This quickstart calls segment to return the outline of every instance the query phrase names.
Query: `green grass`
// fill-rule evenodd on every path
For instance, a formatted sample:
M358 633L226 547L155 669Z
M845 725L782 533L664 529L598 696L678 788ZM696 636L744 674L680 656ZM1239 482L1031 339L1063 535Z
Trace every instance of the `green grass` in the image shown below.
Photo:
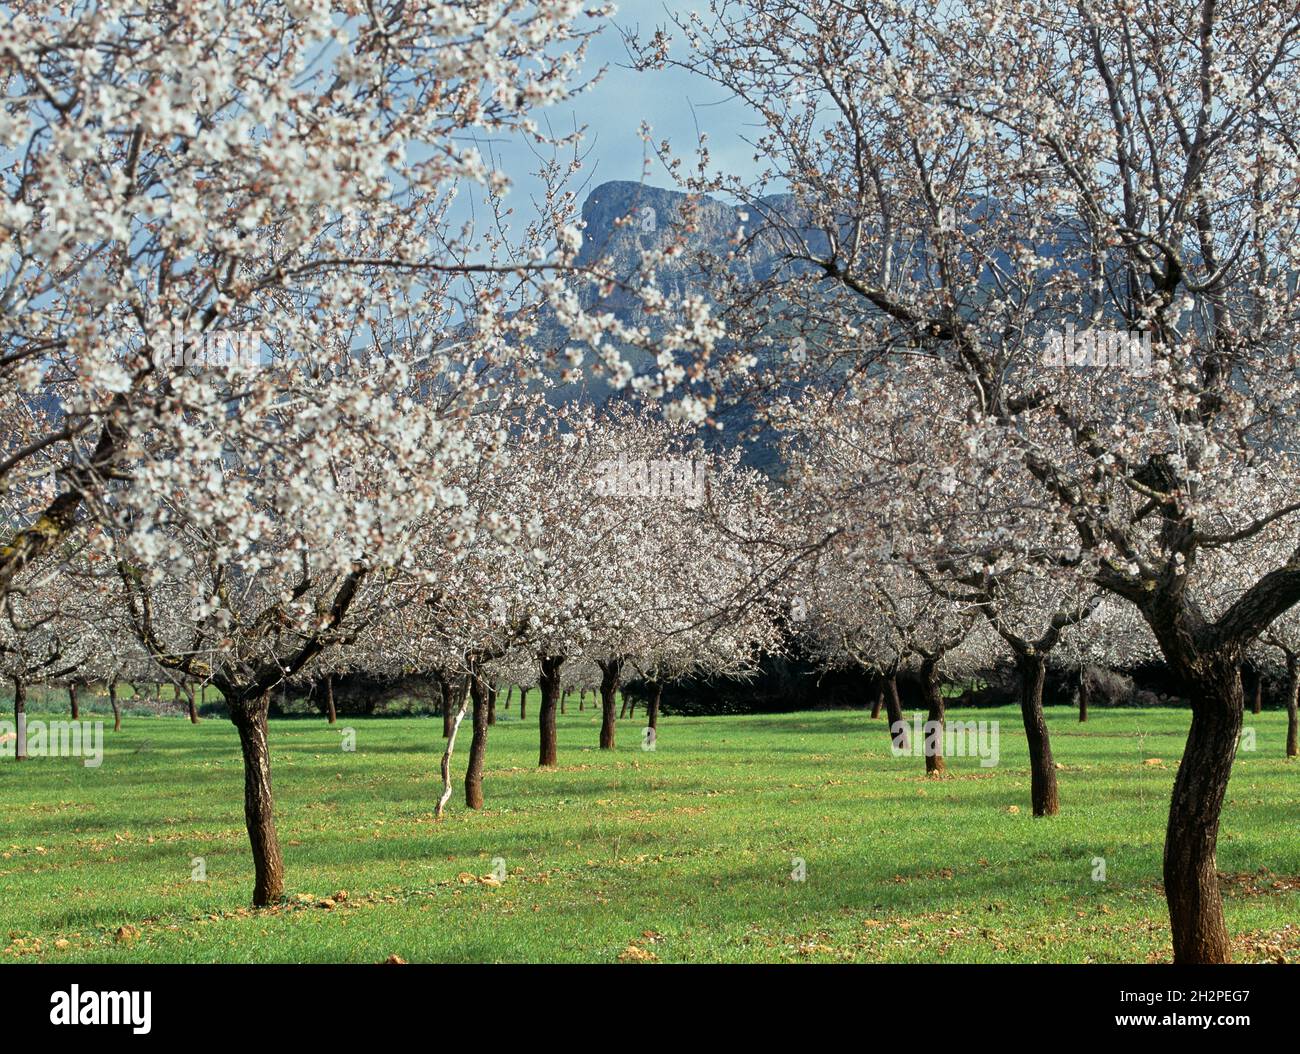
M250 911L251 868L243 826L241 768L235 731L227 721L133 716L107 742L103 767L89 770L75 758L0 762L0 961L362 961L602 961L653 956L662 961L1145 961L1171 956L1159 872L1167 800L1188 721L1185 711L1096 709L1085 726L1066 708L1048 709L1061 787L1062 815L1037 821L1029 815L1027 758L1017 710L952 712L951 717L1000 719L1002 764L986 770L974 759L951 759L949 779L926 780L921 758L892 758L884 725L860 711L762 717L664 718L656 751L641 750L641 717L620 723L617 751L597 751L598 714L572 706L560 722L560 769L538 772L535 692L527 724L517 722L517 701L490 732L485 810L467 812L459 783L444 822L434 823L441 721L427 718L272 721L271 733L279 825L291 903L272 911ZM1228 922L1238 960L1300 959L1300 766L1283 758L1284 714L1246 719L1257 731L1257 751L1239 755L1225 808L1219 850ZM509 875L500 887L483 883L501 856ZM459 780L470 740L466 726L455 760ZM190 880L194 857L206 859L207 881ZM345 726L356 730L356 752L339 749ZM1106 858L1106 881L1093 881L1094 857ZM806 881L791 880L795 856L806 861Z

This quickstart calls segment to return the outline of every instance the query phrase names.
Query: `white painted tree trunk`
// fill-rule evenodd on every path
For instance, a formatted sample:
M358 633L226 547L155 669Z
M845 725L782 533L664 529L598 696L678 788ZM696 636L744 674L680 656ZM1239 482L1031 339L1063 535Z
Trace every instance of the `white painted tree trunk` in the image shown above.
M468 710L470 701L469 693L465 693L453 720L441 762L441 772L443 787L435 812L435 819L441 819L446 805L452 793L452 786L450 766L458 730Z

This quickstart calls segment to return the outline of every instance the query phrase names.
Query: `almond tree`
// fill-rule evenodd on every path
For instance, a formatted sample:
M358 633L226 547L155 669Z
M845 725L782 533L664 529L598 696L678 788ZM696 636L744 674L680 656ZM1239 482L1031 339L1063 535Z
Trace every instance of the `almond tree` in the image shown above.
M162 364L179 348L202 357L213 334L238 335L255 352L263 329L291 355L306 359L336 352L344 328L372 346L412 333L411 319L445 318L448 289L467 273L513 273L515 303L553 295L536 280L574 255L580 236L569 224L573 197L547 186L533 245L520 260L499 244L500 236L451 223L456 190L475 185L497 205L509 182L469 144L477 132L517 132L546 144L530 113L575 91L586 40L602 11L550 3L489 14L489 5L382 2L339 20L327 4L266 0L235 6L147 7L121 2L69 5L22 0L10 7L0 42L4 195L0 195L0 248L6 264L0 288L8 322L0 344L1 416L14 429L0 454L0 476L14 524L0 549L0 595L26 563L55 548L90 500L138 461L140 432L186 418L195 407ZM469 363L531 331L530 313L507 317L494 302L462 288L480 345ZM301 398L289 382L275 396Z
M565 145L540 133L531 112L574 91L591 14L563 2L488 14L488 6L385 2L339 21L327 5L265 0L233 9L16 4L0 41L6 104L0 130L6 149L0 240L9 262L2 286L7 315L0 365L19 390L2 408L7 419L42 408L0 458L10 535L0 553L0 593L86 517L106 526L135 633L156 661L179 677L214 682L226 698L246 759L246 815L254 848L259 906L279 897L284 879L273 824L265 722L267 693L355 630L357 596L385 590L415 524L464 503L450 476L472 455L465 427L494 371L528 372L522 351L580 246L563 164L547 166L537 222L507 237L506 179L469 144L480 132L527 134L544 149ZM487 224L453 221L453 201L463 191L483 202ZM181 590L195 604L187 620L164 612L168 591ZM581 324L591 298L564 319ZM351 491L349 475L371 488Z
M1066 634L1059 649L1059 658L1065 666L1080 669L1079 721L1088 720L1088 707L1092 686L1087 672L1090 665L1110 669L1131 668L1142 663L1160 661L1160 652L1148 625L1133 606L1113 596L1105 596L1088 617L1087 623L1078 632Z
M84 669L99 643L93 624L85 617L86 609L78 587L61 562L48 558L28 564L5 595L0 610L0 673L9 679L13 687L15 722L18 726L14 755L16 760L24 760L26 741L23 725L25 721L27 689L34 684L47 684L65 681ZM77 559L79 554L64 551L68 559Z
M765 127L757 143L797 205L780 218L759 187L737 188L790 261L763 291L720 313L740 344L780 335L772 316L816 329L802 356L817 365L907 353L943 358L959 376L972 430L998 431L1037 483L1037 509L1001 526L1065 516L1093 564L1093 582L1138 608L1192 704L1192 723L1171 799L1163 873L1176 962L1223 962L1230 957L1214 858L1219 820L1242 720L1241 664L1248 647L1300 598L1300 561L1294 551L1263 572L1228 607L1208 607L1198 584L1212 553L1237 547L1271 524L1294 517L1295 318L1290 290L1298 267L1294 124L1300 107L1300 44L1290 6L1271 4L1226 9L1210 0L1174 5L1112 1L1053 12L1026 1L809 8L789 0L715 0L707 16L682 17L683 50L661 33L644 56L648 64L677 61L719 82L756 109ZM1264 475L1283 482L1284 499L1261 506L1244 499Z

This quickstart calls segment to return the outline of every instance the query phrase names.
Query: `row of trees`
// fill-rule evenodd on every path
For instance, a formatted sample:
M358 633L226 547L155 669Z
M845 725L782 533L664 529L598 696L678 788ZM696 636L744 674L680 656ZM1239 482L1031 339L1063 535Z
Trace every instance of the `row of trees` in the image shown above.
M95 525L53 558L35 562L10 593L0 663L18 684L37 679L128 680L142 663L192 695L194 684L218 688L239 731L245 766L245 810L256 870L255 903L268 905L283 894L283 863L275 828L267 718L271 694L291 682L319 681L352 671L422 677L440 686L446 740L439 817L451 795L451 757L466 716L473 729L464 789L469 808L483 805L485 761L495 682L539 685L540 766L557 765L556 712L563 687L577 680L598 686L602 715L599 747L615 747L618 693L625 675L657 682L699 672L741 676L781 643L776 609L746 602L758 568L742 539L771 529L771 499L762 479L731 455L708 454L679 426L613 405L600 414L578 404L553 411L542 399L513 392L465 424L480 454L446 477L457 496L445 509L407 521L399 556L379 566L357 559L339 566L318 545L263 538L270 552L231 556L226 530L199 530L188 512L187 493L159 503L161 513L143 535L131 520ZM700 488L656 495L620 492L619 466L679 466ZM391 499L363 476L324 482L345 502L357 491L379 504ZM268 508L267 524L280 528L282 516ZM226 464L228 484L241 476Z
M698 260L700 293L668 304L655 272L684 253L693 213L641 255L634 276L579 259L570 140L542 134L532 111L578 91L586 39L604 13L553 0L522 8L393 2L335 15L326 4L265 1L223 9L32 3L16 3L3 41L0 412L5 523L0 579L12 669L55 675L98 661L94 633L183 681L217 686L240 734L259 905L282 892L266 725L268 693L289 680L347 669L413 667L465 686L446 731L471 715L469 804L481 800L491 664L537 663L542 764L554 764L553 706L568 662L598 664L606 744L614 744L613 694L631 662L654 680L690 669L742 670L800 620L827 661L921 670L934 717L943 718L937 673L967 639L1001 642L1021 673L1036 814L1060 807L1040 695L1046 658L1105 622L1108 647L1155 647L1192 702L1192 727L1171 799L1164 869L1176 960L1223 961L1229 956L1214 859L1219 819L1243 718L1242 663L1261 645L1297 664L1289 614L1300 595L1295 284L1299 204L1297 20L1287 5L1109 0L1059 12L1026 0L811 6L792 0L724 0L628 46L644 67L678 64L730 90L756 111L764 176L751 184L712 172L703 153L688 189L732 194L745 216L724 258ZM666 420L696 425L739 398L784 439L786 472L776 488L632 410L547 409L545 386L588 369L667 406ZM467 145L480 132L527 137L544 160L535 220L514 228L504 195L510 181ZM706 461L706 492L646 502L600 486L616 459ZM1137 338L1150 361L1061 368L1060 331ZM256 359L209 354L231 333L257 347ZM635 323L600 305L614 291L643 305ZM742 284L736 259L762 254Z
M1192 706L1192 724L1171 800L1163 873L1177 961L1226 961L1229 950L1214 860L1220 814L1242 725L1241 662L1300 598L1300 548L1296 548L1297 406L1295 279L1300 272L1300 162L1294 130L1300 110L1300 29L1292 5L1106 0L1063 9L1025 0L816 5L790 0L716 0L630 45L645 68L679 65L735 94L758 114L760 179L748 183L699 165L691 189L729 192L745 204L752 242L778 246L788 264L738 296L726 260L712 269L728 339L741 348L795 347L799 353L757 371L736 355L682 380L695 400L725 399L729 385L768 394L820 380L833 393L803 403L809 413L851 400L849 379L866 391L869 435L905 441L904 427L926 423L927 448L869 468L836 496L834 531L860 532L863 548L902 560L961 604L978 600L1033 685L1042 655L1097 591L1141 618ZM1029 570L1050 602L1019 625L998 612ZM1062 357L1062 332L1132 349L1140 355ZM895 534L859 512L912 498ZM904 368L897 387L870 379L882 361ZM869 489L892 478L916 491ZM1032 742L1042 726L1025 707Z

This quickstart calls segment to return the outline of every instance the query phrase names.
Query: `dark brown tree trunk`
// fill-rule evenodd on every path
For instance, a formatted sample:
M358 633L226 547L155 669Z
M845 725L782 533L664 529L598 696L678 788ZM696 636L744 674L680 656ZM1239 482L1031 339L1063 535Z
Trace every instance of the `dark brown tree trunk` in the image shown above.
M480 810L483 806L483 777L490 711L489 697L491 693L489 687L477 673L471 673L469 686L472 704L472 737L465 780L466 807Z
M662 691L662 683L656 682L654 686L653 691L647 704L647 721L648 727L655 731L657 738L657 727Z
M910 738L904 717L898 692L896 675L891 674L886 679L886 709L890 735L894 748L900 752L907 752L910 748Z
M71 720L76 721L80 719L79 707L78 690L76 685L70 683L67 688L69 699Z
M1088 711L1091 690L1090 683L1086 670L1081 674L1079 693L1079 722L1086 722L1088 718Z
M528 688L520 687L520 722L524 721L526 718L526 707Z
M192 724L197 725L201 721L198 711L194 688L192 684L186 683L183 689L186 691L188 703L188 712L189 718Z
M450 737L453 721L452 713L454 709L449 681L444 675L437 675L442 703L443 728L442 733L444 739Z
M1262 713L1262 674L1257 673L1254 683L1254 687L1253 706L1252 713L1257 715Z
M514 688L512 685L508 685L504 703L504 708L507 712L510 706L511 698Z
M559 656L542 658L540 665L540 675L541 705L539 713L540 746L539 753L539 766L545 767L557 765L556 709L562 702L562 690L560 682L560 676L564 658Z
M876 692L874 700L871 707L871 717L873 720L879 718L884 702L885 695L884 678L877 678L875 684Z
M1016 664L1020 679L1021 709L1029 749L1031 770L1031 798L1032 812L1035 817L1055 815L1059 812L1059 798L1055 766L1042 702L1046 665L1045 657L1037 652L1016 655Z
M265 693L253 699L222 689L229 702L231 718L239 734L244 763L245 783L245 819L252 850L255 873L253 904L257 907L265 907L280 901L284 892L284 866L275 825L267 724L268 697Z
M114 718L114 732L121 731L121 715L117 689L117 684L116 680L110 680L108 687L108 691L112 710Z
M599 748L603 750L615 750L615 701L620 684L623 659L616 657L599 663L602 673L600 692L602 711L602 721L599 740Z
M337 714L334 694L332 674L327 674L325 680L325 687L327 718L327 723L331 725L335 724L337 720Z
M1297 706L1300 701L1300 672L1295 654L1287 653L1287 672L1288 676L1287 693L1288 731L1287 735L1286 756L1291 757L1300 756L1300 713Z
M566 713L566 705L567 693L561 688L559 703L559 713L563 715Z
M947 768L943 752L944 744L945 704L937 668L937 660L925 660L920 667L920 679L928 710L924 739L924 750L927 776L942 777Z
M496 724L496 710L497 688L495 682L489 684L487 688L486 713L486 722L489 727Z
M1196 666L1195 680L1188 678L1193 720L1174 784L1164 851L1164 881L1171 922L1175 963L1225 963L1231 958L1218 883L1216 849L1219 820L1242 725L1244 703L1239 664L1202 656Z
M26 739L25 724L26 702L26 689L25 680L20 676L12 677L14 688L14 710L16 731L15 754L15 760L20 761L26 759Z

